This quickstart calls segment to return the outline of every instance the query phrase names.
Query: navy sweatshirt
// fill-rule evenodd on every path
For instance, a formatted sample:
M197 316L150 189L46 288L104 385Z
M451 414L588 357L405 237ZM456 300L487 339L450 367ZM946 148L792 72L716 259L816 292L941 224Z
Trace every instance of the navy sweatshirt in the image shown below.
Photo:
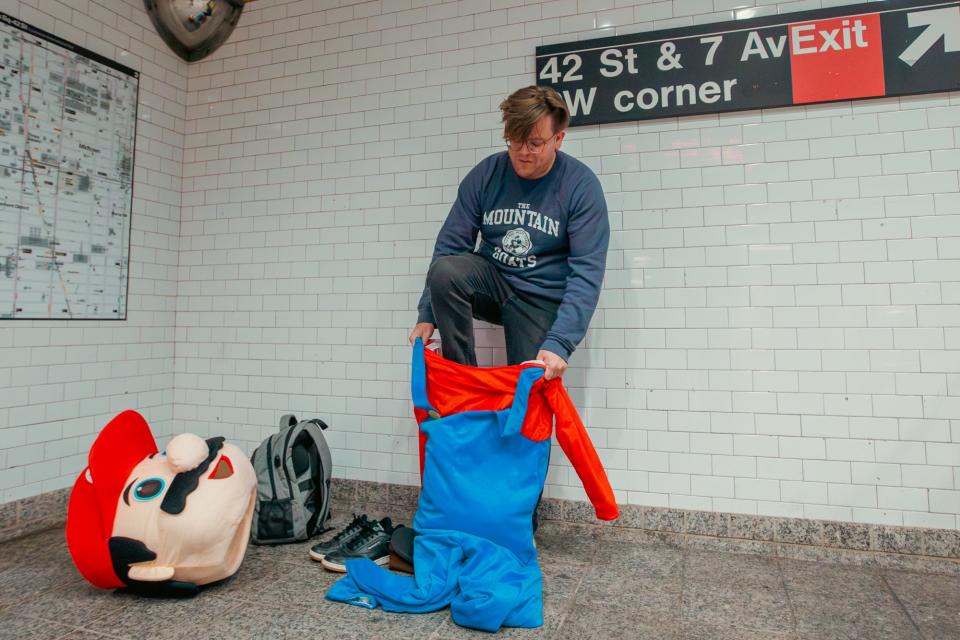
M437 238L433 258L474 252L478 231L481 239L475 252L490 260L515 290L543 297L560 303L557 316L541 348L567 359L584 336L597 304L604 274L609 238L609 224L605 199L598 179L585 164L559 151L551 170L540 179L528 180L517 176L506 151L487 157L469 172L460 185L457 198ZM418 321L436 324L430 303L429 288L425 288L418 305Z

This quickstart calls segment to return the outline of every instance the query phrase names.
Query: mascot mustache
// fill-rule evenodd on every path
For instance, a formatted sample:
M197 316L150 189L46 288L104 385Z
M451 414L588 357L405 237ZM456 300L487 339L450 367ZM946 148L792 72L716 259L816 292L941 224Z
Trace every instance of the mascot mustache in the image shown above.
M209 452L207 457L194 469L179 473L175 476L161 504L160 509L169 514L179 514L185 509L187 497L198 487L200 477L205 473L223 445L225 437L214 437L206 440Z

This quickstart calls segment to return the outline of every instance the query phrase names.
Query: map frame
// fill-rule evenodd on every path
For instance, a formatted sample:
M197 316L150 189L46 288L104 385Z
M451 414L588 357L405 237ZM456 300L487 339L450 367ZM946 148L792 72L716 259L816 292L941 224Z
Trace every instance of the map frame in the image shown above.
M121 237L119 247L119 262L114 263L118 286L115 299L116 309L99 311L99 314L79 312L75 314L70 308L70 298L61 268L65 263L59 262L59 256L67 256L55 246L48 249L48 254L42 258L52 264L48 270L57 272L67 313L54 313L53 307L57 301L51 295L45 314L18 312L18 296L20 292L17 282L0 297L0 320L46 321L51 320L127 321L129 312L129 293L132 240L132 225L135 176L137 131L139 122L140 72L98 53L54 35L8 14L0 12L0 28L22 31L19 37L30 36L43 42L42 46L59 47L66 54L87 59L86 64L96 69L95 64L130 77L133 84L132 96L127 96L132 102L132 122L129 128L129 137L124 137L125 149L129 149L129 165L118 173L122 179L113 181L121 186L116 190L120 195L125 190L129 191L129 198L117 198L116 202L125 204L122 214L125 218L125 238ZM5 267L9 273L11 259L16 262L19 276L19 264L22 259L22 236L11 238L7 235L0 239L0 247L13 248L18 252L12 256L0 256L0 277ZM12 103L11 113L17 109L26 117L22 102L0 99L0 104ZM60 179L61 163L66 158L61 156L57 160L56 173L58 182L54 191L58 196L61 189ZM27 161L36 166L29 152L14 159L24 168ZM44 203L39 188L37 192L39 216L43 220ZM58 230L51 245L63 244ZM65 103L68 99L65 81L61 100ZM90 286L95 286L101 282L110 283L106 276ZM90 176L78 175L81 182L85 176L89 188ZM78 141L79 148L86 150L90 147ZM96 182L106 182L111 178L104 174L105 179ZM0 207L0 214L8 207ZM68 135L65 129L60 136ZM88 291L79 295L90 295ZM33 180L36 188L36 174ZM0 37L7 36L0 32Z

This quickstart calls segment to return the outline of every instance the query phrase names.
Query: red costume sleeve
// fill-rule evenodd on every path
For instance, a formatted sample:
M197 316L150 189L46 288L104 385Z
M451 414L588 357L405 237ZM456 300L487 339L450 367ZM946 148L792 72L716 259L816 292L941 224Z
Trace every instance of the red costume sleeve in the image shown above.
M543 385L543 391L556 418L556 434L559 445L572 464L595 510L597 518L601 520L615 520L619 515L619 510L607 476L590 438L573 404L559 378Z

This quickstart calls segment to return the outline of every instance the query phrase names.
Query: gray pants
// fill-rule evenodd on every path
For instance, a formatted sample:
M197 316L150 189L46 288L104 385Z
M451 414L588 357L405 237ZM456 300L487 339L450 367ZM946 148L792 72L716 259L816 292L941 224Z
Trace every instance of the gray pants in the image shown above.
M480 255L470 253L437 258L430 267L427 277L431 303L437 326L441 334L444 358L463 364L477 366L473 325L473 318L504 326L508 365L534 359L556 317L559 303L513 289L493 264Z

